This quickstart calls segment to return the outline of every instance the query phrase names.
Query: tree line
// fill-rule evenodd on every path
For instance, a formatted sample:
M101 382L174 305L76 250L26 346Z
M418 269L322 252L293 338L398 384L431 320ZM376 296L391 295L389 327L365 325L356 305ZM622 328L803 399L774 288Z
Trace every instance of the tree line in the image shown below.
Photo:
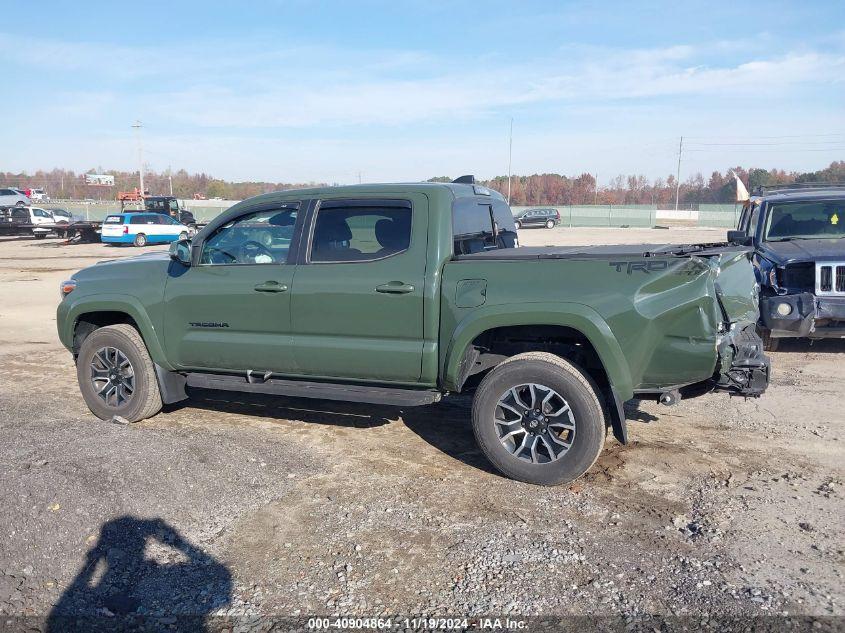
M547 172L546 174L514 175L510 183L510 201L512 206L614 204L653 204L663 208L674 206L676 190L675 175L650 180L642 175L620 175L597 187L595 177L587 172L574 177ZM736 173L750 191L757 186L795 182L845 182L845 161L834 161L826 168L812 172L798 172L772 169L733 167L722 172L714 170L707 179L699 172L682 181L679 190L679 203L683 206L705 203L728 203L734 201L736 188L732 172ZM0 172L0 186L22 188L44 188L51 198L114 200L118 191L129 191L138 186L138 172L92 169L80 174L70 170L54 169L29 173ZM184 170L172 172L145 172L145 187L151 195L166 195L170 193L180 198L206 197L238 200L273 191L329 184L318 182L303 183L283 182L233 182L214 178L205 173L191 174ZM115 177L115 187L104 187L86 185L84 178L85 173L109 174ZM480 183L508 195L508 176L498 176ZM451 181L452 177L429 178L429 181Z

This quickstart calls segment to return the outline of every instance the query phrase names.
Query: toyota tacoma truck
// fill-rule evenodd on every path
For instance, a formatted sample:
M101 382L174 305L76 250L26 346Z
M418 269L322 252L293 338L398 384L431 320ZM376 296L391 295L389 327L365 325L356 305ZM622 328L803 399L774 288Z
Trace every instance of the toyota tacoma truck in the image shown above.
M728 241L754 248L753 263L758 282L761 287L759 331L767 351L776 351L782 338L845 338L845 185L828 183L796 183L758 188L743 206L737 229L728 233Z
M671 246L519 247L512 213L502 196L463 177L452 183L384 184L296 190L262 195L234 205L190 239L174 242L169 251L97 263L62 283L57 318L60 340L73 353L82 397L97 418L136 421L155 415L166 404L186 399L189 387L372 403L402 407L435 403L447 394L473 392L472 424L479 446L495 467L514 479L548 485L568 482L585 473L598 458L609 427L620 442L627 442L624 402L653 398L665 404L716 389L742 396L759 396L768 385L769 363L757 333L757 291L748 248L728 245Z

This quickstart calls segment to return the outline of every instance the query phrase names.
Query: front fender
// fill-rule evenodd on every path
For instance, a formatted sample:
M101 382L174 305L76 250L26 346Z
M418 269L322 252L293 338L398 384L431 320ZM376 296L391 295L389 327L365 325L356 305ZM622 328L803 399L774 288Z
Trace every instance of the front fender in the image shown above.
M74 298L72 294L65 298L59 305L57 309L57 327L60 340L67 349L72 351L74 331L77 323L83 315L100 312L118 312L127 314L136 324L146 345L153 362L165 369L170 370L174 369L167 359L160 341L156 328L147 311L135 296L113 293L107 294L85 295Z
M443 361L443 388L456 391L461 360L467 348L476 337L491 328L527 325L547 325L568 327L578 331L588 339L595 349L602 363L613 388L623 401L633 397L633 386L629 365L615 336L606 322L595 310L583 304L566 302L542 303L538 302L515 305L492 305L482 307L467 314L456 326Z

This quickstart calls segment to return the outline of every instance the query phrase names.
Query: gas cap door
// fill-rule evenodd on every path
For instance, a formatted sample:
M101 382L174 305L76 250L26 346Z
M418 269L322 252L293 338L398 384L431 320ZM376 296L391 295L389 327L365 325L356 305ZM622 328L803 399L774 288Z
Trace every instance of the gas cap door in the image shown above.
M484 279L465 279L458 282L456 286L456 292L455 305L460 308L472 308L480 306L484 304L486 300L486 289L487 281Z

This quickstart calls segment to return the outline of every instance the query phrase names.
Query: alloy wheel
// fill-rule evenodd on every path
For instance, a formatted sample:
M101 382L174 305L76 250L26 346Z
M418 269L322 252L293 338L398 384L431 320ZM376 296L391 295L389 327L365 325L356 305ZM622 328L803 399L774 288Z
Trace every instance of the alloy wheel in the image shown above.
M543 464L556 461L565 455L573 444L576 430L574 415L567 401L555 390L542 384L528 383L512 387L499 398L494 413L494 423L500 442L511 454L519 459L536 464Z
M126 355L118 349L113 347L102 347L94 355L90 364L90 378L95 393L104 401L107 406L115 408L121 407L131 399L135 391L135 379L134 370L131 363Z

